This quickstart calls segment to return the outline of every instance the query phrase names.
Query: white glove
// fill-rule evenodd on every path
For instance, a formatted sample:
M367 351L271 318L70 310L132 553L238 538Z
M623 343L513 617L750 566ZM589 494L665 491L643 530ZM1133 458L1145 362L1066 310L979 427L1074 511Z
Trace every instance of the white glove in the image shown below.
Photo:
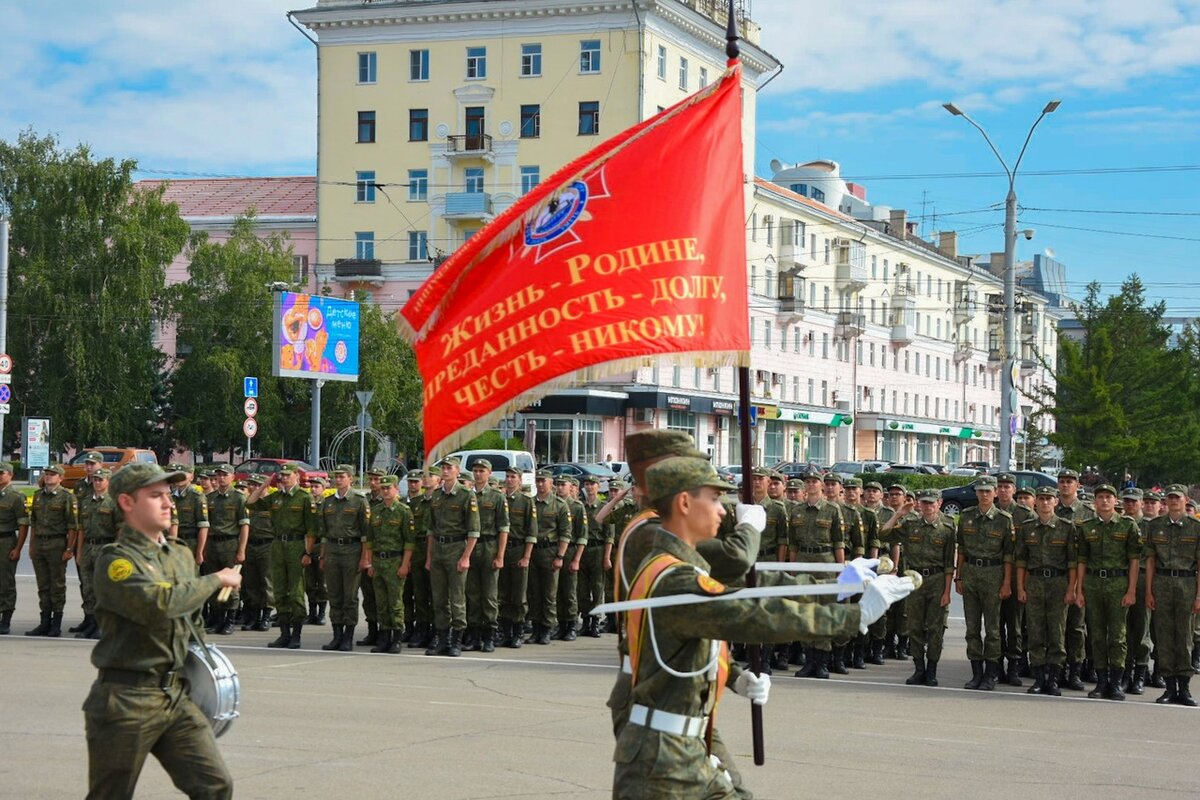
M855 586L865 583L878 577L875 570L879 565L879 559L870 559L859 557L846 564L838 577L837 582L839 586ZM843 600L852 595L858 593L857 587L854 591L839 593L838 599Z
M738 524L748 524L760 533L765 530L766 522L766 510L761 506L754 504L745 504L739 503L736 507L735 515Z
M769 674L755 675L751 670L744 670L737 678L733 687L734 692L749 699L753 703L761 706L767 704L771 685L771 678Z
M867 633L869 626L884 615L891 604L905 597L915 589L912 578L885 575L872 580L867 586L859 602L860 614L860 633Z

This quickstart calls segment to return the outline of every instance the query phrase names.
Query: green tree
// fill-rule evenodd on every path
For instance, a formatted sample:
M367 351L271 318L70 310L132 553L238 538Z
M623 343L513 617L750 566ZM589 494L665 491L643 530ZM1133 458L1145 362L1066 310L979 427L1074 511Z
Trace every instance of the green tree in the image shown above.
M64 150L54 136L40 137L27 130L13 143L0 140L0 209L6 209L11 219L8 349L15 361L13 387L17 400L14 414L45 415L52 419L52 448L98 444L152 446L161 442L162 428L154 391L163 363L158 349L166 267L186 243L188 230L174 205L163 202L161 190L146 192L133 188L134 160L95 159L86 145ZM17 426L9 426L9 445L14 441Z

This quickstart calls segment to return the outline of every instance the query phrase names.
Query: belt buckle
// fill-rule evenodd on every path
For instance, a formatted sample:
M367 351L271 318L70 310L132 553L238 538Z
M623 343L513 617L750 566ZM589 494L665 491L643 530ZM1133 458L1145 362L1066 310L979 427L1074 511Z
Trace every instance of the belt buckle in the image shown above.
M175 678L178 674L178 670L173 669L164 672L160 678L159 685L160 690L165 694L169 694L171 685L174 683Z
M976 558L974 566L981 568L985 566L984 561L986 560L981 558Z
M1053 577L1053 572L1050 568L1046 568L1042 570L1042 577L1049 578Z
M1108 569L1100 569L1098 572L1098 577L1103 578L1108 578Z

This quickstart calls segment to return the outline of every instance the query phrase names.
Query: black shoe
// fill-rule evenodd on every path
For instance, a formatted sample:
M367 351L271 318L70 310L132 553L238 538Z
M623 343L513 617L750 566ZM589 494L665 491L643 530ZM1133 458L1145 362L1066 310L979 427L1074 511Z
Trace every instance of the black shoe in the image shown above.
M769 658L769 667L773 670L786 671L788 668L787 645L781 645L772 649Z
M291 638L289 624L280 624L280 633L278 637L267 644L267 648L286 648L290 646Z
M1107 670L1100 670L1097 675L1097 684L1094 689L1088 692L1087 696L1092 699L1102 699L1107 698L1109 691L1109 675Z
M325 625L327 618L327 614L328 602L319 602L317 606L318 612L317 618L313 624L320 625Z
M412 639L415 632L415 626L412 622L405 626L403 631L397 641L407 644Z
M832 657L827 660L828 666L829 673L845 675L849 673L844 660L845 646L837 646L832 649L831 653Z
M985 664L984 676L978 688L983 691L990 691L994 690L1001 676L1000 661L987 661Z
M379 630L375 638L375 643L370 649L370 653L386 653L392 644L393 635L393 631L389 630Z
M889 641L885 643L883 650L883 657L888 660L894 660L897 658L896 653L896 646L894 642Z
M1019 675L1019 664L1017 661L1010 659L1008 665L1004 680L1009 686L1020 687L1024 685Z
M794 677L801 677L803 678L812 677L817 665L817 660L815 652L813 648L805 648L806 653L803 667L794 673Z
M359 646L370 647L375 645L380 632L377 622L372 621L368 621L368 629L366 635L361 639L354 643Z
M477 628L470 626L466 628L461 641L461 649L465 651L478 651L481 645Z
M226 611L223 615L217 626L213 632L218 635L232 635L234 631L234 613Z
M75 638L80 639L86 639L91 638L92 634L98 630L94 615L88 614L80 625L68 629L69 632L73 631L77 632Z
M495 626L488 626L484 628L480 651L486 653L491 653L495 651L496 643L496 630Z
M936 687L939 685L937 677L937 669L938 661L932 660L927 662L924 680L924 685L928 687Z
M60 637L63 629L61 628L63 616L63 612L52 612L50 627L46 635L47 637L56 638Z
M1028 659L1028 654L1026 653L1019 658L1019 668L1018 675L1022 678L1035 677L1035 674L1032 669Z
M1080 677L1081 666L1079 662L1070 662L1067 666L1066 678L1061 685L1063 688L1075 691L1084 691L1086 688Z
M533 636L530 640L533 643L539 645L549 645L551 641L551 630L549 626L543 625L535 625Z
M1083 681L1096 683L1100 679L1097 671L1093 663L1089 658L1084 660L1080 676Z
M1154 688L1163 689L1167 686L1164 678L1161 674L1156 663L1147 685Z
M266 632L270 631L272 626L271 621L271 608L260 610L257 621L252 625L252 630L259 632Z
M860 641L856 641L852 646L852 656L850 666L854 669L864 670L866 665L864 651L865 645Z
M523 631L523 622L509 622L509 635L505 642L505 646L511 649L518 649L522 647L525 642Z
M389 654L400 654L402 651L402 646L401 637L398 636L399 631L392 631L393 634L390 640L390 642L385 652Z
M341 641L344 626L335 623L332 627L332 638L330 642L322 646L322 650L327 651L336 651Z
M348 625L343 627L343 633L336 650L342 652L352 652L354 645L354 636L355 626Z
M1035 678L1034 682L1027 690L1027 694L1043 694L1048 673L1048 669L1045 665L1040 665L1032 668Z
M866 659L866 663L877 666L885 664L884 655L884 643L880 640L875 640L871 642L869 653Z
M308 615L305 624L313 625L317 624L317 604L313 602L308 602Z
M561 640L567 642L576 641L577 635L576 626L574 622L566 623Z
M1155 701L1156 704L1166 704L1175 702L1178 684L1178 679L1172 676L1164 678L1165 687L1166 691L1159 697Z
M924 685L927 672L927 665L923 654L918 654L913 656L914 671L912 675L904 681L906 685Z
M972 677L964 686L965 689L972 690L979 690L984 679L984 661L980 660L971 660Z
M432 637L432 626L422 623L414 623L414 632L407 645L410 649L427 648Z
M8 635L11 631L11 620L13 613L12 609L1 613L0 614L0 635Z
M1129 688L1127 690L1128 693L1134 695L1142 695L1145 689L1148 667L1145 665L1139 665L1134 668Z
M1046 675L1042 691L1042 695L1058 697L1061 696L1058 680L1061 669L1060 665L1045 665Z
M72 626L67 629L67 633L79 633L84 631L87 627L92 615L86 614L79 624ZM84 637L75 637L78 638L86 638Z
M25 636L46 636L50 630L51 618L50 612L42 612L40 616L40 624L33 629L25 632Z
M300 649L302 644L301 639L301 632L303 623L295 623L291 625L291 631L287 648L290 649ZM284 626L281 625L281 629L285 629Z
M246 607L241 614L241 623L240 628L243 632L254 630L259 618L259 611Z
M447 631L437 630L431 628L432 634L424 654L427 656L436 656L440 654L442 650L442 646L448 636Z
M909 646L910 644L908 636L901 636L898 638L897 651L897 659L907 659L910 655Z
M1190 681L1192 676L1188 675L1184 675L1176 677L1176 691L1174 699L1175 704L1191 707L1197 707L1197 702L1190 693Z
M448 637L448 641L445 654L450 657L459 657L461 654L461 641L462 631L458 629L450 629Z
M1126 696L1121 686L1121 682L1122 670L1113 669L1108 671L1109 679L1109 684L1107 698L1114 701L1124 701Z

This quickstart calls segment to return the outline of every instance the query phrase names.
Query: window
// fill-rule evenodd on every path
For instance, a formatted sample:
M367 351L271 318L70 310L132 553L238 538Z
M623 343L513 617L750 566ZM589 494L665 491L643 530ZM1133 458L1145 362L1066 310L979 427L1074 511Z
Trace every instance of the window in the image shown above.
M521 105L520 110L520 138L538 138L540 135L540 105L536 104Z
M828 406L828 381L821 381L821 397L820 402L822 406Z
M373 143L376 139L376 115L375 111L359 111L357 115L358 122L357 129L357 142L362 143Z
M467 79L485 79L487 74L486 65L486 47L467 47Z
M410 81L429 81L429 50L425 49L419 49L417 50L410 50Z
M377 77L377 54L374 52L360 52L358 55L358 83L363 84L372 84L376 83Z
M815 381L811 378L807 380L807 401L811 406L815 401Z
M542 46L539 42L531 44L523 44L521 47L521 69L520 73L522 77L537 77L542 75Z
M806 197L808 193L808 188L806 184L800 183L794 183L789 186L789 189L795 193Z
M672 373L672 386L677 388L681 386L681 366L677 364L673 366Z
M794 331L794 345L793 349L794 353L800 353L801 349L801 342L802 336L799 328L797 327Z
M677 410L668 410L667 421L667 429L674 430L684 431L696 438L696 415L690 412Z
M658 78L665 81L666 77L667 63L667 51L665 46L660 45L657 49L657 71L656 73Z
M599 130L600 114L598 101L584 101L579 103L578 135L599 135Z
M373 171L358 171L356 174L356 202L361 203L375 203L375 185L376 173Z
M464 112L465 132L468 138L468 147L476 149L484 149L482 138L486 131L485 107L465 107Z
M598 74L601 70L600 40L583 40L580 46L580 73L585 74Z
M520 166L521 190L522 194L528 193L540 183L540 168L537 166Z
M294 276L293 281L296 283L307 283L309 272L309 259L308 255L293 255Z
M772 219L768 217L765 222L766 234L766 244L769 246L773 246L774 242L774 223Z
M873 255L871 257L871 277L873 281L878 278L877 269L877 256Z
M465 180L465 192L470 193L482 193L484 189L484 172L483 168L467 168L464 170Z
M429 132L428 125L428 109L409 109L409 141L427 141Z
M827 264L831 263L831 245L830 240L826 238L824 241L824 263Z
M427 239L428 235L426 231L408 231L408 261L422 261L428 259Z
M688 78L689 64L687 58L681 57L679 64L679 89L686 91L688 87Z
M830 337L828 333L822 333L822 359L829 359L829 353Z
M428 170L424 169L408 170L408 187L409 191L408 196L409 201L423 201L427 200L428 185Z
M772 342L772 327L771 320L767 319L763 320L764 340L764 346L766 349L770 349Z
M706 67L700 67L698 71L698 83L700 90L708 86L708 71Z
M374 249L374 232L355 232L356 249L355 258L362 260L371 260L375 258Z
M752 212L750 219L750 235L751 241L757 241L758 218L756 212Z
M815 201L825 203L825 193L821 190L814 187L811 191L811 198Z

